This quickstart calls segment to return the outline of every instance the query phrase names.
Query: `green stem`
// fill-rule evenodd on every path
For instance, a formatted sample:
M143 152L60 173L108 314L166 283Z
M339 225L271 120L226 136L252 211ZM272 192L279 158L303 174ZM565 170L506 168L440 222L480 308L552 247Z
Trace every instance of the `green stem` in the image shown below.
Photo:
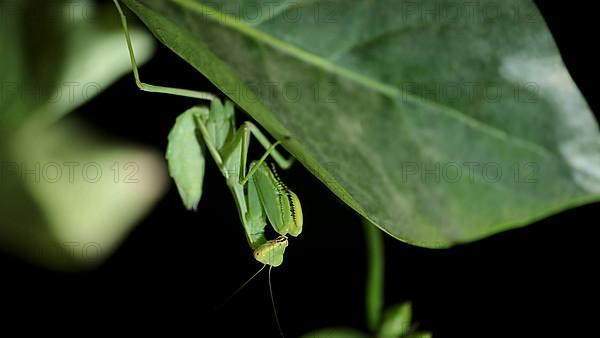
M384 248L382 232L375 226L366 220L363 222L365 231L367 254L367 264L366 297L366 313L367 325L371 332L376 332L380 323L383 306L384 270Z

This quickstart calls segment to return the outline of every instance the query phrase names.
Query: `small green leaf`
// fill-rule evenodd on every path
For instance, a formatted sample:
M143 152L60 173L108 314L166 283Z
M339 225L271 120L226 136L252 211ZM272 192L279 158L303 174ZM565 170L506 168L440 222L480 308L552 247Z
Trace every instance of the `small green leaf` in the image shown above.
M402 338L432 338L432 334L428 332L417 332L408 335Z
M205 171L205 160L204 149L198 139L195 116L208 113L208 109L201 107L193 107L180 115L176 120L175 124L170 132L168 136L168 144L166 154L170 175L174 179L180 195L186 208L195 211L202 195L204 173Z
M405 303L393 306L385 311L383 320L378 337L385 338L397 338L401 337L410 331L411 320L412 312L410 303Z
M348 328L325 328L327 329L322 329L311 332L304 335L300 338L369 338L369 335L354 329Z

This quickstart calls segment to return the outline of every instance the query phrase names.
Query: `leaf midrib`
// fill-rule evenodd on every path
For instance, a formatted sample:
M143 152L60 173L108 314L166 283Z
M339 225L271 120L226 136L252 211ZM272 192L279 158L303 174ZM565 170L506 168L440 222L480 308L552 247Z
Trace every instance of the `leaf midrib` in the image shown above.
M274 37L251 26L236 18L219 11L214 8L192 0L167 0L180 5L208 18L273 47L308 63L359 83L368 88L394 99L400 96L401 91L394 87L337 65L318 55L309 52L296 46ZM448 115L461 121L475 129L479 129L485 134L506 141L520 144L541 155L548 156L555 158L559 156L545 147L522 138L509 134L503 130L473 118L454 109L426 99L418 97L410 93L402 92L403 97L431 106Z
M186 0L167 0L180 5L196 12L218 22L223 25L234 29L246 35L296 57L301 60L324 69L356 81L373 90L392 97L397 97L400 93L396 88L372 79L348 69L338 66L323 58L284 41L276 38L253 27L244 23L240 20L236 18L219 11L214 10L214 8L194 1Z

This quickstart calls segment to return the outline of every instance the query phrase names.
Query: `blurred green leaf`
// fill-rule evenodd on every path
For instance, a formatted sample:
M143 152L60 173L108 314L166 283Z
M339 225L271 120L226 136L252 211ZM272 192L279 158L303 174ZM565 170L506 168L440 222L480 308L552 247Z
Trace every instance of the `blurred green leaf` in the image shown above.
M418 333L413 333L406 336L403 338L432 338L433 336L431 333L427 332L416 332Z
M0 72L2 83L2 94L0 110L2 121L0 131L12 132L25 123L50 124L105 90L120 77L131 70L127 52L123 50L124 44L123 32L114 8L110 5L98 5L91 1L81 1L70 3L58 0L46 1L25 0L18 2L7 0L2 0L3 18L0 22L2 45L7 44L9 48L2 48L2 60L8 59L0 65ZM153 50L153 42L149 35L135 27L132 31L135 47L141 62L145 62L150 56Z
M379 332L378 337L383 338L399 338L411 331L410 330L412 312L410 303L405 303L393 306L386 310L384 314L382 323Z
M194 107L181 114L176 120L175 124L169 134L166 155L168 162L170 174L174 179L183 202L187 209L195 210L202 195L202 191L205 167L205 159L204 152L198 139L195 117L198 114L208 114L208 108L202 108Z
M166 184L166 174L162 158L157 152L137 146L113 141L95 133L85 125L70 118L51 127L32 130L23 130L14 138L11 161L3 161L3 178L13 185L17 182L24 186L25 194L21 190L20 199L13 207L9 218L4 211L1 219L2 229L10 229L14 249L32 261L55 268L68 269L97 265L109 256L135 223L147 213L164 191ZM1 195L11 199L12 192L0 189ZM36 231L36 236L31 236L32 229ZM33 220L31 214L35 210Z
M503 2L482 0L478 9L492 4L501 14L491 19L480 11L457 22L442 21L431 15L419 15L423 9L441 7L445 0L316 1L300 6L287 6L286 2L273 9L265 1L245 0L231 7L228 1L178 0L123 0L166 46L190 63L278 139L291 135L293 139L284 146L345 203L395 238L425 247L440 247L475 240L501 231L521 226L560 211L600 199L600 139L597 126L590 109L570 77L543 18L530 0ZM469 13L469 4L456 4L463 13Z
M74 269L93 266L104 261L131 228L149 209L166 187L165 169L160 155L149 149L114 141L93 133L86 125L71 119L65 120L63 116L98 94L131 69L123 35L115 10L112 6L99 6L92 2L80 1L75 4L62 1L1 1L3 13L0 22L0 43L1 47L0 79L2 86L0 105L0 131L3 135L0 145L0 200L0 247L35 262L58 269ZM149 36L137 28L133 32L140 63L146 61L152 53L153 43Z
M369 338L369 335L353 329L347 328L325 328L327 329L322 329L305 334L300 338Z
M17 3L9 0L0 0L0 6L3 10L3 17L0 21L0 54L0 79L1 83L0 102L0 117L3 121L0 124L0 132L4 133L14 127L17 111L21 110L22 103L14 97L9 97L9 93L17 90L16 88L24 77L24 60L22 44L23 44L23 32L21 29L21 24L20 15L8 16L9 10Z

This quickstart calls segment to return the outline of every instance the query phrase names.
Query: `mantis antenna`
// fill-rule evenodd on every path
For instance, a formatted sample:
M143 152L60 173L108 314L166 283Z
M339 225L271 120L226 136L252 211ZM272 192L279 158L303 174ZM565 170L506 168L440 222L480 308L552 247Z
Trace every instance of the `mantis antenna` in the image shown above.
M268 277L268 282L269 290L274 316L278 330L282 338L285 338L279 319L276 306L272 285L271 273L273 266L269 264ZM223 307L233 298L244 288L255 278L263 271L268 264L265 264L255 273L230 295L222 304L212 310L217 311Z
M215 308L214 307L214 311L216 311L220 309L224 306L233 298L256 277L264 270L267 265L268 264L264 264L262 267L247 280L230 295L222 304Z
M275 319L279 332L282 338L284 338L284 334L278 317L276 306L273 294L271 279L271 271L273 266L271 265L269 266L268 277L268 282L271 300L272 305Z

